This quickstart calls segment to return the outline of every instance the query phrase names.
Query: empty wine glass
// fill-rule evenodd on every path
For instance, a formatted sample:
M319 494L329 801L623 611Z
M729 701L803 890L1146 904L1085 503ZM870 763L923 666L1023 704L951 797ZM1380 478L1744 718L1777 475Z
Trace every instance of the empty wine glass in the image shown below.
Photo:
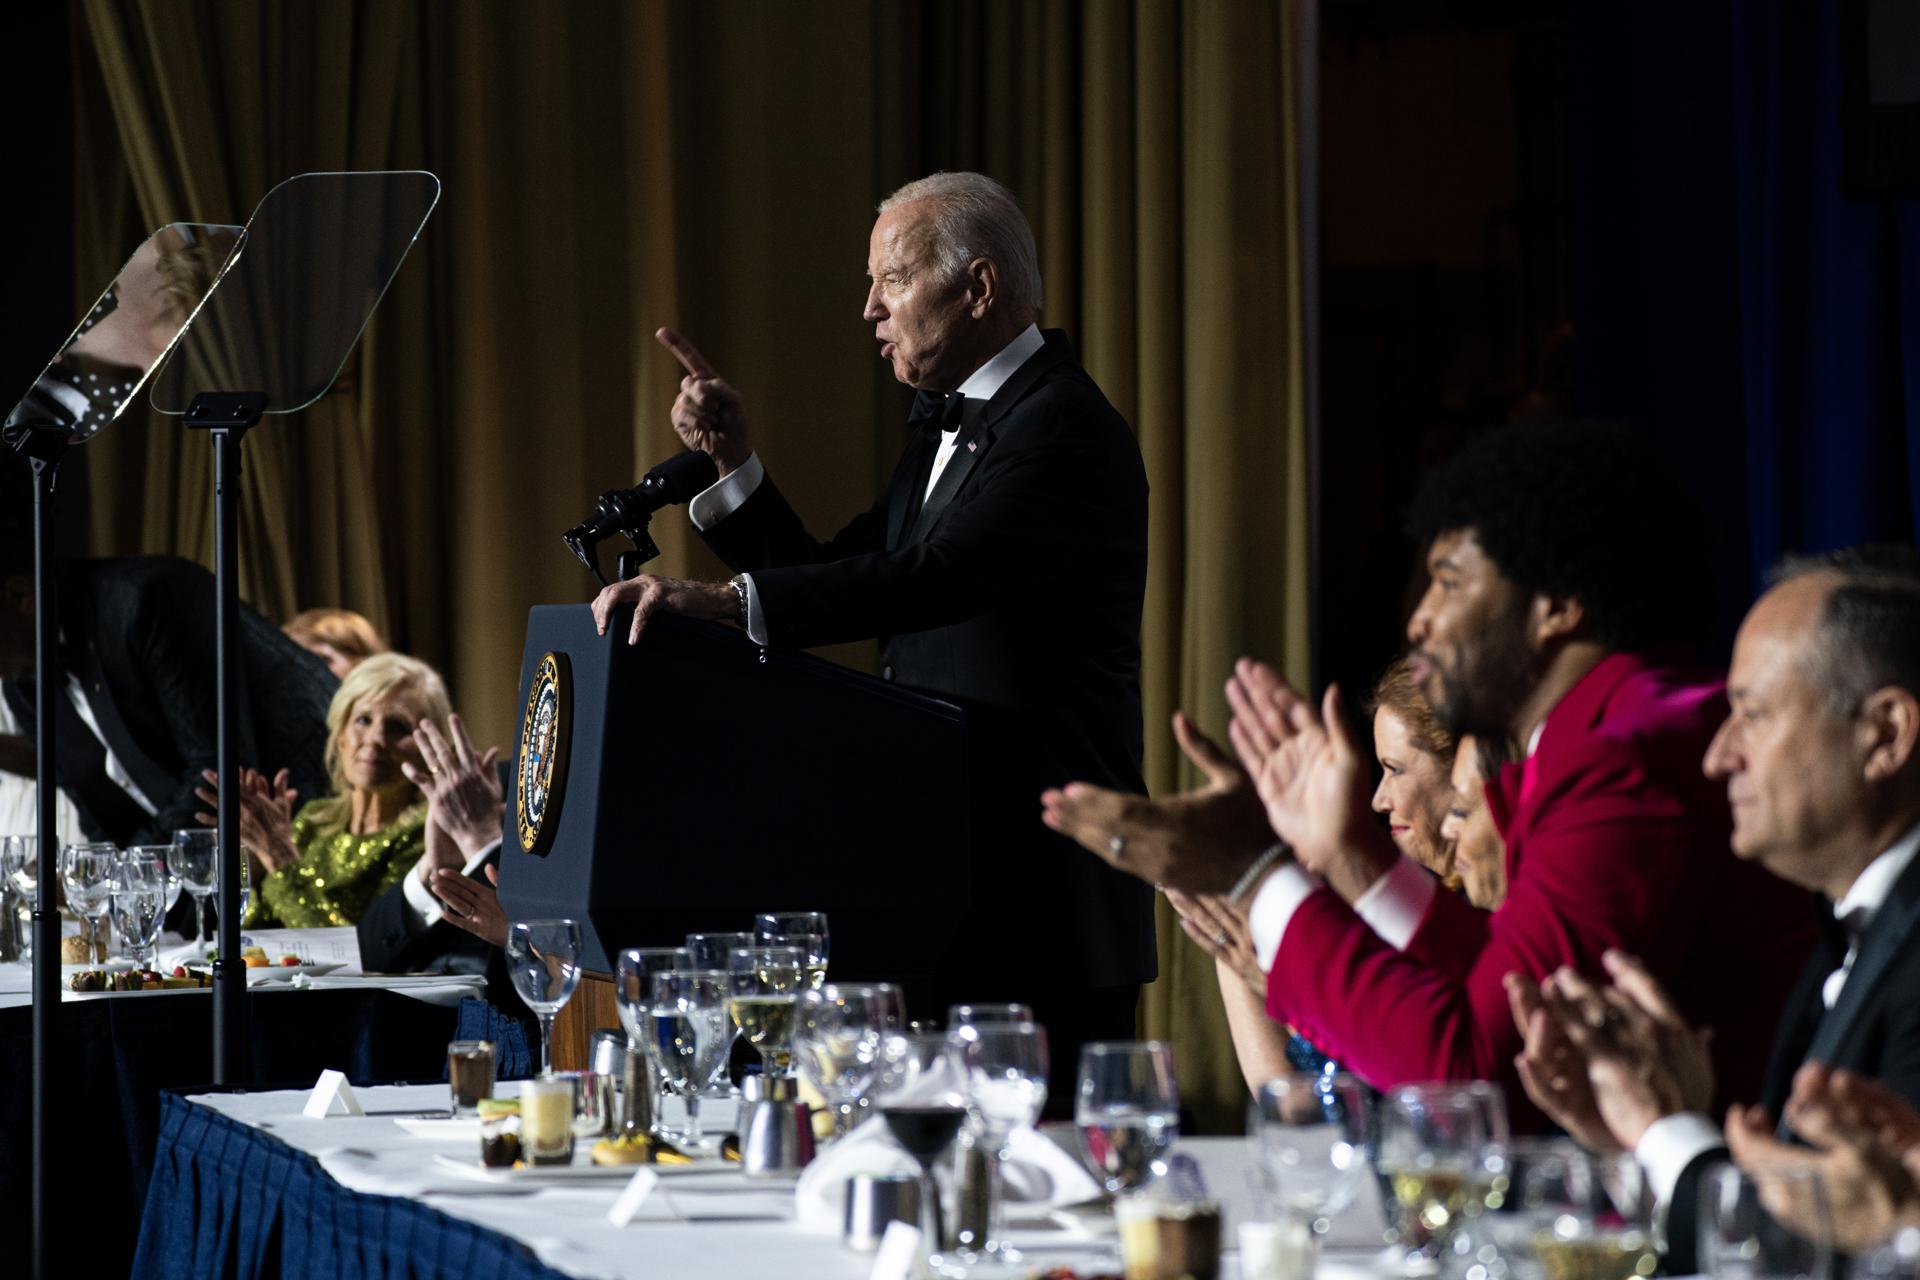
M961 1081L968 1110L967 1124L975 1150L985 1153L987 1170L985 1211L978 1236L963 1214L959 1248L963 1260L970 1263L983 1258L1007 1264L1019 1263L1023 1257L1006 1239L1001 1175L1015 1132L1033 1125L1044 1106L1048 1091L1049 1055L1045 1028L1030 1022L968 1022L955 1025L948 1035L949 1052Z
M194 901L195 933L193 940L197 954L204 956L206 949L205 922L205 904L214 889L218 833L209 827L174 831L168 866Z
M617 1011L632 1051L642 1054L646 1062L641 1086L651 1091L653 1103L649 1110L654 1132L662 1129L662 1110L658 1104L661 1082L650 1057L645 1057L645 1045L651 1033L652 979L658 973L692 968L690 954L685 947L631 948L621 952L616 965L615 994Z
M1369 1173L1373 1141L1371 1114L1364 1087L1347 1074L1289 1073L1262 1083L1251 1102L1249 1129L1254 1138L1259 1180L1284 1217L1308 1224L1316 1236L1327 1233L1332 1218L1350 1205Z
M18 932L21 939L20 957L23 961L31 958L32 940L31 912L37 901L38 878L37 871L37 837L29 835L0 835L0 874L5 876L9 887L20 899L24 919Z
M997 1023L1018 1024L1035 1022L1030 1005L1017 1002L992 1003L982 1002L949 1005L946 1024L950 1030L968 1025Z
M797 911L793 912L764 912L755 914L753 928L756 938L770 941L773 937L809 934L818 936L824 945L830 941L827 913L815 911Z
M940 1243L945 1238L938 1190L933 1177L934 1166L952 1144L967 1116L965 1097L948 1056L946 1037L935 1034L888 1035L882 1046L877 1091L882 1117L890 1136L917 1163L922 1234L927 1251L926 1268L933 1273L941 1272Z
M1163 1158L1178 1136L1178 1091L1174 1074L1173 1047L1164 1041L1092 1042L1082 1048L1076 1091L1075 1121L1083 1149L1096 1176L1111 1196L1139 1187L1153 1174L1163 1171Z
M153 966L155 945L164 915L167 896L166 855L171 846L134 846L122 854L114 868L109 908L115 930L138 968L149 969Z
M850 1131L854 1113L863 1102L876 1077L883 1039L901 1028L904 1008L899 989L891 984L836 984L802 992L797 1001L794 1034L794 1057L800 1071L832 1108L835 1137Z
M62 850L59 861L60 875L68 906L81 920L87 931L89 959L98 948L112 889L112 878L119 851L113 844L93 842L69 845Z
M763 1076L783 1075L791 1068L796 998L809 984L803 951L795 947L752 946L734 949L729 958L731 997L728 1008L735 1025L761 1056Z
M1824 1280L1829 1274L1831 1218L1823 1178L1813 1169L1787 1169L1750 1172L1725 1164L1706 1169L1701 1176L1698 1263L1706 1275L1723 1280ZM1789 1214L1794 1226L1789 1228L1779 1215Z
M1494 1134L1486 1086L1470 1082L1406 1085L1390 1093L1381 1110L1378 1168L1392 1191L1394 1225L1399 1244L1405 1249L1405 1268L1411 1273L1430 1273L1451 1247L1464 1222L1484 1204L1489 1149L1504 1141L1504 1133Z
M729 974L719 970L672 970L654 974L645 1049L665 1088L686 1102L686 1126L682 1141L698 1150L708 1145L701 1127L699 1100L732 1044L732 1035L728 1024Z
M541 1071L552 1071L551 1034L555 1014L568 1002L580 980L579 960L582 942L578 923L568 919L511 922L505 951L509 972L515 990L539 1020L541 1039Z
M755 936L749 932L735 932L717 933L704 932L687 934L684 942L694 969L706 971L714 970L725 972L728 968L732 950L755 945Z

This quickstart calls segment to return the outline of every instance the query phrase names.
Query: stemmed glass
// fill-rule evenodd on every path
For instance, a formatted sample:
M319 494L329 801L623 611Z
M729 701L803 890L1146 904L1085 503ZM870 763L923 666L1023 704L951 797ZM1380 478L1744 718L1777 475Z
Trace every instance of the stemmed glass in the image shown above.
M1075 1121L1083 1149L1095 1174L1111 1196L1139 1187L1152 1175L1163 1170L1162 1159L1178 1137L1178 1090L1174 1076L1173 1047L1164 1041L1094 1042L1083 1046L1076 1087Z
M1552 1150L1529 1152L1516 1189L1527 1234L1526 1247L1548 1276L1634 1277L1652 1275L1661 1262L1652 1223L1654 1200L1640 1167L1630 1155L1599 1156L1566 1144Z
M32 941L31 912L37 900L37 837L29 835L0 836L0 874L5 876L13 892L17 894L27 909L28 919L20 931L21 942L20 955L22 960L31 959Z
M582 942L578 923L568 919L511 922L505 951L509 972L515 990L539 1020L541 1039L541 1066L543 1073L552 1071L551 1034L555 1015L570 999L580 980L579 960Z
M114 845L105 843L81 843L68 846L62 850L59 861L60 874L68 905L87 928L89 959L94 953L105 919L113 884L113 874L119 851Z
M936 1274L944 1270L939 1252L944 1235L938 1190L933 1177L934 1166L952 1144L966 1118L965 1098L948 1057L946 1037L933 1034L889 1035L882 1044L877 1089L882 1118L892 1139L917 1162L923 1239L927 1248L926 1269Z
M153 965L155 944L164 915L167 898L166 854L171 846L136 846L125 851L114 868L109 908L115 930L138 968L149 969Z
M800 1071L832 1108L835 1138L852 1129L852 1117L876 1079L883 1039L901 1029L904 1005L898 988L890 984L836 984L801 992L795 1009L794 1056Z
M808 986L804 954L800 948L754 946L734 949L729 960L730 996L728 1010L735 1025L761 1055L763 1076L784 1074L791 1068L797 995Z
M1015 1024L1030 1023L1035 1021L1031 1007L1026 1004L1018 1002L955 1004L948 1007L946 1024L949 1030L972 1024L1007 1023Z
M754 946L791 947L801 952L804 972L807 986L815 990L824 985L827 977L829 948L826 935L813 933L757 935Z
M672 970L652 975L651 1004L644 1043L649 1058L666 1088L686 1102L685 1144L698 1150L707 1146L701 1127L699 1101L733 1042L728 1025L729 974L719 970Z
M954 1026L948 1036L949 1053L964 1088L968 1114L967 1126L975 1149L987 1155L986 1201L982 1236L972 1236L971 1224L963 1224L959 1248L964 1262L988 1259L1011 1265L1022 1261L1022 1255L1005 1239L1001 1173L1015 1132L1036 1123L1048 1094L1049 1053L1045 1029L1029 1020L1022 1022L968 1022Z
M1746 1172L1728 1164L1704 1170L1700 1182L1699 1266L1715 1280L1822 1280L1829 1275L1831 1243L1827 1226L1831 1221L1823 1179L1814 1169ZM1775 1217L1777 1206L1796 1206L1793 1218L1798 1229L1812 1229L1813 1235L1800 1235Z
M817 990L825 981L830 952L830 932L826 913L815 911L766 912L755 914L753 928L755 939L762 945L801 945L809 950L809 968L812 973L817 963L817 973L812 978L811 985ZM817 940L817 946L810 946L803 940L810 937Z
M1486 1192L1489 1154L1500 1150L1506 1135L1493 1129L1493 1113L1484 1082L1403 1085L1388 1097L1381 1111L1378 1168L1392 1191L1396 1231L1408 1273L1431 1273L1452 1244L1464 1221L1482 1206Z
M731 952L736 949L755 945L756 939L752 933L740 932L720 933L689 933L685 939L685 946L689 953L693 968L704 971L727 971Z
M1332 1217L1350 1205L1369 1173L1373 1138L1371 1115L1364 1087L1347 1074L1291 1073L1263 1082L1250 1105L1250 1131L1254 1137L1260 1183L1286 1218L1306 1223L1317 1237L1328 1231Z
M651 1034L652 980L656 973L691 969L691 959L687 948L632 948L621 952L616 965L615 992L617 1011L632 1050L644 1054L647 1041ZM650 1107L651 1131L657 1132L663 1129L661 1109L657 1104L662 1083L648 1055L644 1086L650 1090L654 1104Z
M168 861L170 870L193 899L196 931L193 941L196 954L204 956L207 947L205 933L205 905L215 886L216 862L218 836L215 830L206 828L175 831Z

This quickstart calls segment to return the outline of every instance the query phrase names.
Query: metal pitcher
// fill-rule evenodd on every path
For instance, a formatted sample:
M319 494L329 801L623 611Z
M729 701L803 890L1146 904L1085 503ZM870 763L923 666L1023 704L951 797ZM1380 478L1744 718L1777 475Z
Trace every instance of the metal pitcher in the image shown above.
M743 1100L738 1127L744 1170L748 1176L767 1176L796 1171L810 1162L815 1154L811 1108L797 1097L796 1082L789 1077L750 1075L743 1081Z

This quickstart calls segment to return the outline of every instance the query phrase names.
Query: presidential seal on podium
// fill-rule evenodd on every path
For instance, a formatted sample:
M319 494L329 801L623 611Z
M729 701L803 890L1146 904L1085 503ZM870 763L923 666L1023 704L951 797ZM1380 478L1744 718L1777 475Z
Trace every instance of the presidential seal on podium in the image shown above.
M545 854L558 823L557 812L566 780L567 746L570 737L571 693L568 663L565 655L546 651L536 669L523 713L515 787L520 845L525 853Z

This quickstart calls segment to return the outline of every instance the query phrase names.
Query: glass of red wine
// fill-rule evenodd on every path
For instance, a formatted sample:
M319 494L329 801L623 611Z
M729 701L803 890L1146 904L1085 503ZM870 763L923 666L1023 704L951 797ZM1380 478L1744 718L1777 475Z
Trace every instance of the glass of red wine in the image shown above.
M936 1275L944 1271L940 1251L944 1236L940 1197L933 1171L941 1156L951 1147L966 1118L965 1093L950 1062L944 1034L899 1034L886 1037L882 1044L875 1090L882 1117L891 1138L917 1163L922 1231L927 1273Z

